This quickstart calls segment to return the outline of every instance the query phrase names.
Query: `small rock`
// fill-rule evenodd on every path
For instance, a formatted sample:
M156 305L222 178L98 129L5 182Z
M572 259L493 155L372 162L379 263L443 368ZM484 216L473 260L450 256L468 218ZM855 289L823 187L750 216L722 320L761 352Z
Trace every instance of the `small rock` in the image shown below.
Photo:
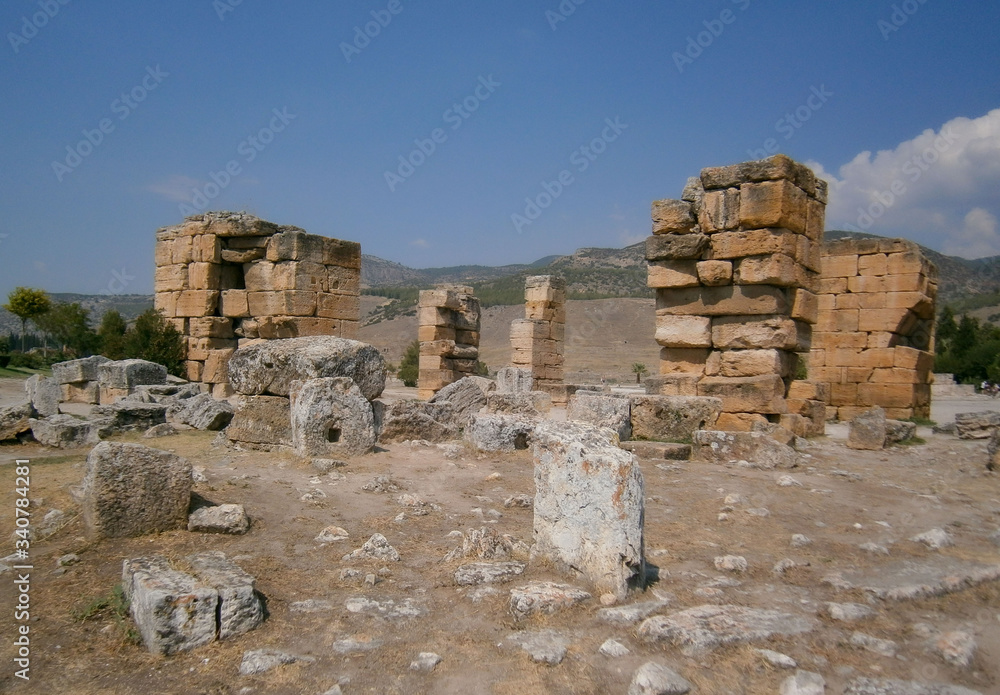
M417 659L411 662L409 666L410 670L430 672L443 660L438 654L431 652L422 652L418 654Z
M504 506L507 508L531 508L533 504L533 497L526 494L518 494L520 495L515 495L508 498L504 501Z
M149 428L144 432L143 437L148 439L172 436L178 434L179 430L171 423L160 423Z
M826 683L824 678L820 674L799 670L795 675L788 678L782 683L779 691L779 695L823 695L826 691Z
M724 499L724 504L728 506L735 506L743 504L745 501L741 495L734 493L727 495Z
M978 646L974 636L968 632L962 631L952 631L941 634L934 644L934 651L940 655L944 660L956 667L969 668Z
M894 641L881 639L859 632L854 632L851 638L850 643L855 646L861 647L874 653L887 657L894 657L898 650L898 646Z
M766 649L756 649L755 651L769 663L778 668L788 669L797 668L797 662L792 658L782 653Z
M205 474L206 467L202 466L192 466L192 481L195 483L207 483L208 479Z
M542 630L534 632L517 633L508 637L507 640L518 646L530 656L533 661L553 665L559 664L564 659L570 641L554 630Z
M615 607L611 607L599 609L596 613L597 618L604 622L621 625L633 624L651 615L657 611L667 606L670 602L669 598L655 600Z
M618 658L626 656L631 653L627 647L616 640L612 638L610 638L604 642L599 649L599 653L612 658Z
M315 659L308 657L301 657L273 650L263 649L248 651L244 653L239 669L240 675L254 675L266 672L276 667L301 661L311 662Z
M714 563L715 568L720 571L727 571L739 573L748 571L748 563L745 557L729 555L715 558Z
M758 516L756 517L766 518L770 516L770 511L766 508L751 508L747 509L747 513L752 516Z
M398 483L387 476L377 476L368 483L363 486L361 490L378 493L390 493L400 491L401 487Z
M311 460L311 464L314 469L320 473L327 473L336 468L346 467L347 463L343 461L334 459L315 458Z
M859 548L873 555L889 555L890 551L887 547L871 542L867 542L860 545Z
M788 571L788 570L798 566L796 562L788 558L787 558L777 562L771 570L775 574L781 575Z
M359 635L336 640L331 647L334 652L338 654L342 654L363 653L372 651L382 646L382 642L367 635Z
M379 581L377 577L374 573L370 573L365 575L364 582L365 586L374 587Z
M684 695L690 692L693 686L681 676L669 668L654 662L647 662L636 671L628 689L628 695Z
M346 555L341 560L346 561L361 559L368 559L387 560L396 562L400 561L400 556L396 549L391 546L383 535L376 533L361 547Z
M791 547L803 547L811 544L813 542L808 537L802 534L794 534L791 539Z
M58 557L57 563L59 567L63 567L73 565L81 561L78 555L71 553Z
M199 508L188 517L188 530L192 532L211 533L243 534L248 531L250 524L249 520L242 505L234 504L224 504Z
M339 576L340 580L344 581L347 580L355 580L362 579L365 573L353 568L345 568L341 570Z
M326 612L334 610L333 604L326 600L309 599L300 601L291 603L289 607L291 612L309 613Z
M875 611L869 607L861 604L853 603L831 603L826 604L827 610L831 618L838 621L851 622L864 619L874 615Z
M460 566L455 572L454 576L456 584L463 585L495 584L509 582L524 572L526 564L518 562L501 562L497 563L473 563Z
M935 528L928 531L910 538L911 541L925 544L927 546L932 549L939 549L954 545L954 540L948 532L940 528Z
M356 596L346 600L344 605L349 613L368 614L391 620L411 619L426 615L427 609L413 599L407 598L398 601L387 599L379 601L360 596Z
M572 607L593 597L590 593L573 586L549 582L532 582L528 584L511 590L510 611L515 617L520 618L536 613L554 613L559 610Z
M494 472L489 475L484 479L489 482L499 480L502 478L501 474L497 472Z
M785 475L780 477L777 481L777 485L781 487L788 487L795 486L802 487L802 484L793 477L789 475Z
M349 539L349 533L343 528L336 526L328 526L321 531L314 540L321 543L330 543Z

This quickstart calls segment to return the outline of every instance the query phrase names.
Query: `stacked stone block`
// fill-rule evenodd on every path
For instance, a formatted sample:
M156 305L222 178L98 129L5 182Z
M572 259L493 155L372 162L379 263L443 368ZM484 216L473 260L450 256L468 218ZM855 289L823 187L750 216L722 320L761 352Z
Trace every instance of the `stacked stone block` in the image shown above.
M528 276L525 285L525 318L513 321L511 326L512 366L532 371L533 390L550 392L555 400L565 404L568 397L563 389L564 371L564 347L566 312L566 292L564 279L553 276Z
M359 324L361 248L359 243L312 235L296 227L280 226L243 213L208 213L187 218L182 224L158 230L156 237L155 305L187 339L186 377L191 381L213 384L216 397L230 396L226 364L241 341L323 335L355 338Z
M418 310L418 339L420 343L418 385L420 399L429 399L446 386L474 373L479 354L480 324L480 302L473 294L473 287L458 285L439 285L434 289L420 291Z
M846 421L874 406L882 406L889 418L929 417L933 376L934 323L938 270L922 253L915 243L901 239L845 239L829 242L823 251L819 303L819 319L816 325L809 365L810 379L829 384L828 417Z
M721 397L724 409L716 427L723 430L746 431L756 423L776 422L789 413L787 392L797 368L798 353L809 351L812 326L816 319L827 186L807 168L780 154L765 160L702 170L700 178L691 179L680 200L663 200L652 203L653 235L647 239L648 285L656 290L656 341L661 345L660 376L652 381L653 391L665 395Z

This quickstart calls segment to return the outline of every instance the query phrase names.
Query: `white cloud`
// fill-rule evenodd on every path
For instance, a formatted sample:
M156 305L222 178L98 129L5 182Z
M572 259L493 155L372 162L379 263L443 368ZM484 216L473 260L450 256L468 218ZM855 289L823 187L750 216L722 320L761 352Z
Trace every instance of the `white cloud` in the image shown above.
M187 176L174 174L163 181L151 184L145 187L145 190L152 192L171 202L177 202L190 203L193 193L193 189L201 189L207 182L192 178Z
M1000 108L978 118L954 118L936 131L930 129L890 150L862 152L835 173L825 171L821 164L809 162L817 174L831 183L826 228L865 231L886 236L902 236L947 253L971 258L1000 254L1000 240L997 233L997 216L1000 212Z
M412 241L410 243L411 246L422 248L426 248L430 246L427 240L420 238Z

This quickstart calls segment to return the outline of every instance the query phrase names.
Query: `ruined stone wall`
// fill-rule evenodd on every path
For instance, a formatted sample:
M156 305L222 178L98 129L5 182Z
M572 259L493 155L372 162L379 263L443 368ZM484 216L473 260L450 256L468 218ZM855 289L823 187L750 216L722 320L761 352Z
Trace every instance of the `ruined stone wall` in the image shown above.
M525 285L525 318L513 321L511 327L512 358L510 363L515 367L531 370L534 390L546 391L553 390L559 391L564 379L564 348L566 309L565 280L554 276L528 276Z
M182 224L157 231L155 250L155 306L185 336L187 344L186 377L191 381L212 384L216 397L229 396L227 362L242 340L325 335L354 338L359 327L361 250L359 243L311 235L293 226L280 226L242 213L208 213L187 218Z
M459 285L439 285L433 290L424 290L419 293L418 316L418 339L420 343L419 370L419 398L428 399L445 386L467 376L475 374L475 366L479 356L480 324L480 302L473 294L473 288Z
M701 171L701 177L690 180L680 200L663 200L652 203L653 235L647 239L648 285L656 290L656 341L661 345L660 376L650 381L653 391L666 395L714 396L723 399L723 413L716 426L724 430L748 430L756 423L777 422L790 413L786 395L796 372L798 353L809 351L812 326L817 317L817 296L827 187L807 168L780 154L770 159Z
M809 370L811 380L829 383L829 417L846 420L875 405L883 407L890 418L929 417L933 362L934 322L937 287L937 269L922 253L915 243L901 239L841 239L825 244L822 260L818 321L815 327Z

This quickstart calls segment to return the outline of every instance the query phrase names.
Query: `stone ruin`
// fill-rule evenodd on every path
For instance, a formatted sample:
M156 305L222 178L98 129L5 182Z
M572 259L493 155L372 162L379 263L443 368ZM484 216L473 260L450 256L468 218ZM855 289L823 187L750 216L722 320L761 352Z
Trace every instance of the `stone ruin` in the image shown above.
M187 339L186 375L189 381L213 384L213 395L222 398L231 396L226 365L241 340L287 338L323 335L354 338L359 326L361 249L359 243L312 235L294 226L280 226L244 213L212 212L187 218L182 224L157 230L155 250L155 306Z
M566 307L565 280L554 276L528 276L525 282L525 318L513 321L511 325L512 366L530 370L534 382L533 389L541 391L557 390L564 382L564 355L563 345L565 337Z
M432 290L422 290L419 295L418 314L418 339L420 344L418 385L420 399L428 400L444 387L474 373L479 356L480 324L480 301L474 296L472 287L460 285L440 285Z
M689 180L680 200L658 200L652 205L653 235L647 239L648 285L656 290L656 341L661 345L660 376L648 381L649 391L666 395L720 397L724 410L716 426L720 430L742 431L782 420L792 431L823 428L809 417L819 409L791 412L787 395L797 372L798 355L810 349L812 325L816 322L827 187L809 169L780 154L765 160L702 170L700 177Z
M937 291L937 269L921 252L917 244L903 239L845 239L826 243L822 260L818 321L815 326L809 362L810 379L829 385L828 418L848 421L873 406L881 406L889 418L902 419L913 417L929 418L933 376L935 303Z

